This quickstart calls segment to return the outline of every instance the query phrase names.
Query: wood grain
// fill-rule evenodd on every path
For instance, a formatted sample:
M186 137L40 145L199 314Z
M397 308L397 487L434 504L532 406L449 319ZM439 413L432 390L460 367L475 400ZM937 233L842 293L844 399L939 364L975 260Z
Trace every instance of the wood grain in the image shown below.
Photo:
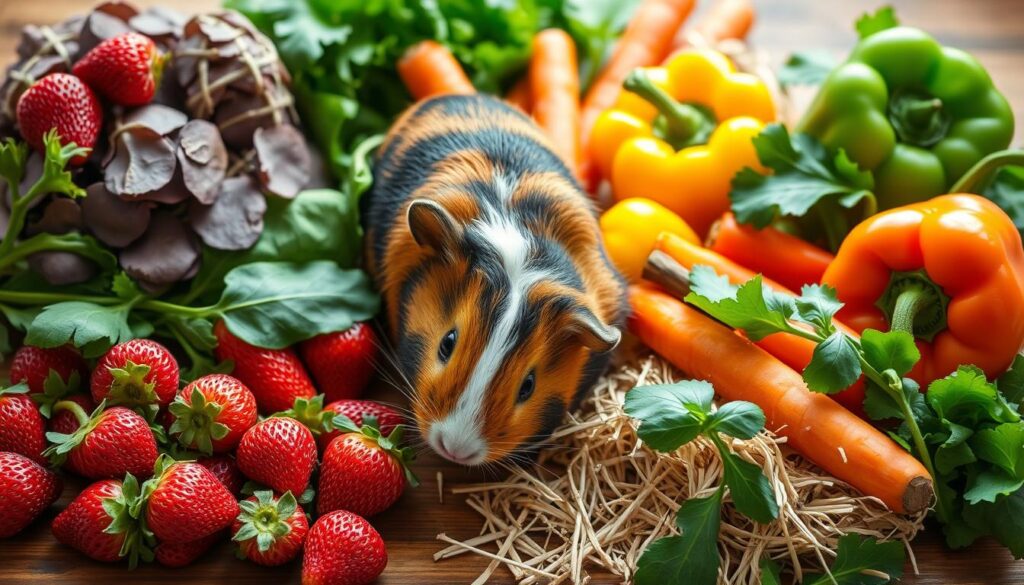
M390 564L378 582L382 585L417 585L471 583L489 562L469 555L434 564L432 554L443 547L434 539L441 531L458 538L472 537L479 529L479 518L458 497L447 494L442 505L437 499L436 473L443 473L445 487L488 479L478 472L449 465L426 452L414 467L424 483L419 489L407 491L397 506L372 520L388 544ZM49 533L49 521L84 484L70 479L63 500L23 534L0 544L0 583L13 585L47 583L54 585L121 582L140 583L273 583L282 585L299 582L298 564L267 570L235 559L227 542L189 568L173 571L150 565L129 573L121 566L96 563L58 544ZM904 21L927 28L942 41L971 51L986 65L998 85L1010 99L1019 120L1024 119L1024 76L1019 75L1024 61L1024 21L1019 0L910 0L894 2ZM851 23L858 14L879 4L875 1L822 2L813 0L761 0L759 18L753 34L754 43L770 51L777 63L792 51L821 48L841 53L855 41ZM928 530L914 544L921 575L908 577L902 582L917 585L999 585L1024 584L1024 563L1014 562L1007 552L991 541L982 541L967 551L946 551L934 529ZM0 67L10 62L20 29L24 24L53 22L88 9L92 2L80 0L1 0L0 5ZM205 0L163 1L186 12L213 9L217 2ZM512 583L508 573L498 570L489 582L496 584ZM591 583L616 583L615 579L597 576ZM141 6L157 3L153 0L133 2Z

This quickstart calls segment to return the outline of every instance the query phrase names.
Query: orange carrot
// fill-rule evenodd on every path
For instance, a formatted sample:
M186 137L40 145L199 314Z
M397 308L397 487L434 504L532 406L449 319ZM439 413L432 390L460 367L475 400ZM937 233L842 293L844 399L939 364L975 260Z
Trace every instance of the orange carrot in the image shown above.
M833 254L801 239L770 227L759 229L738 222L732 213L726 213L712 228L708 247L722 255L756 272L760 272L780 282L793 290L797 290L806 284L818 283L827 268L834 258Z
M732 284L739 285L755 277L756 273L711 250L699 246L671 233L663 233L658 238L655 249L664 252L689 271L698 264L713 267L718 274L726 276ZM802 371L810 362L816 345L813 341L794 335L783 333L776 333L760 340L757 345L797 371ZM830 396L856 415L863 417L863 402L866 395L862 378L845 390ZM794 292L769 278L762 276L763 284L779 293L796 296ZM858 334L843 324L836 321L836 326L852 337L859 338Z
M810 392L797 372L721 324L672 297L648 288L635 286L630 288L630 300L633 312L629 323L630 329L640 340L688 375L711 382L719 395L729 401L743 400L755 403L765 412L767 428L787 438L789 446L834 476L849 483L866 495L877 497L897 513L915 513L927 508L932 498L932 486L928 473L921 463L879 431L824 395Z
M528 73L520 79L508 92L505 97L506 102L520 109L529 115L532 111L532 104L531 97L532 91L530 85L530 77Z
M437 95L446 94L475 94L475 89L459 63L448 49L439 43L427 39L409 48L398 62L397 69L402 81L415 100L420 100Z
M705 43L712 46L728 39L744 39L753 25L755 18L755 9L751 0L717 0L696 24L689 30L680 30L675 39L675 48L681 48L689 45L691 40L695 36Z
M532 114L537 123L549 136L556 151L575 174L580 160L579 114L580 110L578 66L575 43L569 34L560 29L547 29L537 34L534 39L532 56L529 69L529 81L531 92Z
M584 152L588 153L589 136L593 125L600 113L614 105L622 88L622 84L628 74L637 67L657 65L670 53L674 36L694 7L695 0L645 0L637 9L607 64L586 94L581 111L581 133ZM593 171L589 159L581 173L586 179Z

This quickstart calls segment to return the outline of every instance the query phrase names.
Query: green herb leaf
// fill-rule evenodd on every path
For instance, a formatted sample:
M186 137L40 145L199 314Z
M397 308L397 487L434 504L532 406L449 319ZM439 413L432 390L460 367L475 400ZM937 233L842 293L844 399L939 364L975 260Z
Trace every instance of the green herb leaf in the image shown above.
M1024 167L1018 166L1004 166L994 173L993 178L982 191L983 195L995 203L1007 213L1020 233L1024 236Z
M873 329L866 329L861 334L861 345L864 355L865 361L880 372L890 369L894 370L900 377L906 375L920 359L920 353L911 334L903 331L892 331L884 333Z
M764 413L757 405L744 401L734 401L724 404L707 418L705 425L705 432L718 432L739 439L750 439L757 435L764 427L766 420Z
M69 343L81 349L85 358L99 357L115 344L132 339L134 335L128 323L128 318L131 306L127 304L103 306L87 302L72 301L53 304L45 307L28 327L25 344L48 348L59 347Z
M765 524L770 522L778 516L778 506L772 489L760 466L753 464L742 459L737 455L728 451L720 443L720 454L722 455L724 483L729 488L731 497L737 510L754 521Z
M983 429L974 433L969 442L974 454L980 459L996 465L1011 476L1024 478L1024 424L1018 423L1005 423L991 429Z
M807 585L882 585L897 580L902 576L905 557L904 545L899 541L879 542L872 538L864 538L855 534L848 534L840 538L836 558L830 569L831 575L826 574L818 575L806 581Z
M1008 548L1016 559L1024 558L1024 531L1020 530L1024 519L1024 487L1008 496L998 498L995 503L983 502L973 506L968 506L965 513L968 523L973 527L983 533L992 535L1001 543Z
M940 417L973 428L981 421L1004 422L1015 422L1020 420L1020 415L1015 412L998 392L994 384L988 382L983 372L972 366L961 366L957 371L946 377L932 382L929 386L927 397L928 403Z
M967 486L963 497L969 504L976 504L980 502L996 502L999 497L1009 495L1024 487L1024 478L1014 476L998 469L989 469L975 475L968 479Z
M1024 357L1018 354L1015 358L1009 369L1000 376L996 383L997 388L1007 400L1018 405L1018 413L1024 405Z
M264 348L282 348L322 333L347 330L355 322L368 320L376 314L379 302L365 273L359 270L343 270L331 261L314 261L305 263L281 262L256 262L233 269L225 278L225 290L215 309L232 333L248 343Z
M781 585L781 568L777 562L769 558L762 558L759 565L761 571L760 575L761 579L760 581L761 585Z
M837 299L835 289L827 285L812 284L803 286L801 296L796 299L795 304L797 316L800 320L811 325L824 336L831 334L835 329L833 321L835 315L844 305Z
M568 29L578 44L580 58L580 78L581 88L584 92L596 77L630 18L639 4L639 0L565 0L563 10Z
M899 26L899 22L895 14L894 9L890 6L883 6L873 13L865 13L856 21L855 28L860 38L863 39L878 32Z
M978 459L966 441L972 436L974 431L967 427L942 419L941 423L948 436L936 450L934 460L938 472L942 474L949 474L959 467L973 463Z
M835 332L824 341L816 346L813 352L811 361L803 371L803 378L811 391L830 394L846 389L856 381L861 374L861 366L858 352L846 334L842 332Z
M710 383L702 381L688 380L673 384L638 387L631 390L626 394L624 407L627 414L641 422L637 435L652 448L664 452L671 452L696 438L701 432L707 416L711 412L714 390Z
M705 498L691 498L682 504L676 515L676 523L681 535L661 538L650 545L640 557L634 577L636 585L665 585L671 583L686 583L690 585L716 585L720 561L717 549L718 535L720 529L722 489Z
M28 147L26 143L18 141L13 138L7 138L0 143L0 175L6 182L9 189L13 189L12 192L16 193L23 178L24 178L25 166L28 154Z
M707 266L697 265L690 271L691 291L684 300L699 308L718 320L734 328L742 329L752 341L758 341L768 335L784 331L790 331L792 327L787 320L787 315L779 310L780 303L773 300L770 306L761 277L757 276L737 288L729 285L727 280L717 275L713 269ZM772 297L768 292L768 299Z
M777 73L778 82L785 88L796 85L817 85L823 82L828 75L839 64L832 52L822 51L806 51L791 54L781 69Z

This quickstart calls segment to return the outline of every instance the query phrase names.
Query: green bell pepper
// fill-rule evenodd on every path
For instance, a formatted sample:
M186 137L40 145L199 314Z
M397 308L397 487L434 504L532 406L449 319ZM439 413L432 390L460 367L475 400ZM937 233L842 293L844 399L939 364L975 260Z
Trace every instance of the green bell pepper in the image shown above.
M1012 109L979 62L964 51L943 46L920 29L898 26L870 34L858 43L848 60L829 74L796 130L812 135L832 150L841 148L863 169L872 171L879 208L886 209L944 194L954 182L984 156L1009 146L1014 130Z

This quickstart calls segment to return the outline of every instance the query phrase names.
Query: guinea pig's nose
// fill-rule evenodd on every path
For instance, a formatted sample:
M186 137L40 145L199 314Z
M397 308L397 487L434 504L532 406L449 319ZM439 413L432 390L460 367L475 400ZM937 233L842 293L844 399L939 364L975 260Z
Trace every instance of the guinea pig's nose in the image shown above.
M470 440L466 440L467 438L456 435L452 435L444 432L439 432L436 436L436 441L433 442L439 454L451 461L464 465L475 465L481 463L485 457L485 450L478 441Z

